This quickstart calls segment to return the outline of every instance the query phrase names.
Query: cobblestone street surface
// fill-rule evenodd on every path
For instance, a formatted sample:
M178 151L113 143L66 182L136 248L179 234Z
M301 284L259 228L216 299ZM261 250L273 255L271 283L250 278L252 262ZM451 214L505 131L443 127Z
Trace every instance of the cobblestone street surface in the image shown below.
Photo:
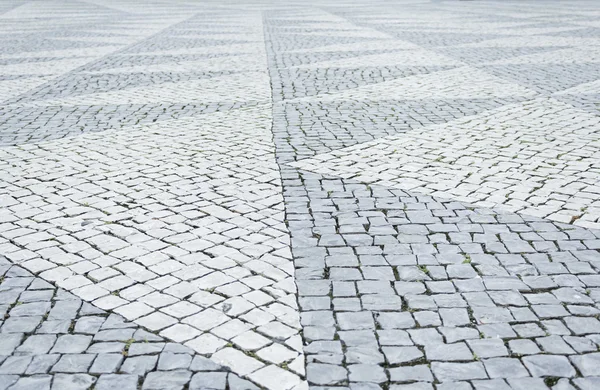
M599 390L600 384L600 3L592 0L558 1L347 0L322 2L258 1L5 0L0 5L0 368L0 390L261 390Z

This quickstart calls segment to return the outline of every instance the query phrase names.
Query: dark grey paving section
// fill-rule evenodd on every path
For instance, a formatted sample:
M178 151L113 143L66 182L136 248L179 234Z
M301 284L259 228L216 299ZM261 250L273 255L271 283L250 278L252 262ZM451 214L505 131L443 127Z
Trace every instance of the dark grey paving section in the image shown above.
M380 31L460 61L542 94L550 94L599 79L597 63L547 64L542 59L529 64L489 65L495 61L518 61L518 57L551 54L569 47L558 44L484 46L487 40L510 39L510 35L463 33L417 26L410 11L388 4L367 8L325 6L323 15L317 12L294 19L294 12L265 12L265 25L274 103L273 131L283 182L287 222L291 235L307 364L307 379L312 389L389 390L481 390L596 389L600 387L600 320L600 232L524 215L519 215L384 187L298 170L288 163L353 145L489 110L523 100L518 98L395 101L374 99L332 101L327 94L418 74L427 74L445 69L378 66L370 68L339 68L317 65L324 60L302 51L302 64L315 64L314 68L289 68L285 51L306 47L320 37L292 33L311 21L315 25L332 14L356 25ZM513 11L496 2L485 2L500 13L493 15L481 7L460 17L466 22L519 23ZM454 1L411 5L416 12L452 19ZM597 114L597 95L556 95L556 99ZM575 15L566 21L524 23L523 28L555 28L581 18ZM558 37L594 37L597 29L590 30L549 34ZM481 43L481 47L464 46Z
M64 390L87 389L103 390L168 389L195 389L236 390L259 389L255 385L242 379L185 346L171 342L132 323L117 315L99 309L67 292L48 283L0 256L0 389Z
M373 67L349 68L324 68L309 69L287 68L277 69L277 79L286 80L285 85L282 85L279 91L274 91L274 101L304 97L337 92L366 85L375 84L399 78L421 74L425 74L441 70L448 70L456 67L450 66L393 66L385 68ZM313 56L304 56L310 58Z
M515 214L504 213L445 200L289 169L282 169L287 215L291 233L307 359L307 378L311 384L358 389L402 388L413 389L440 389L541 389L565 381L586 389L597 381L595 368L599 358L600 328L598 304L600 300L600 232Z
M198 115L233 110L243 107L257 106L258 102L237 102L233 101L208 104L173 103L155 104L129 104L79 105L70 107L58 106L31 107L19 105L9 105L0 107L0 146L9 146L45 140L59 139L83 134L116 129L121 129L125 131L136 125L146 125L169 120L192 117Z
M477 114L521 99L514 98L510 99L470 99L414 101L400 100L320 102L316 100L306 101L285 101L274 104L273 113L274 120L273 131L278 148L278 161L285 162L294 161L391 135L406 132L426 126L450 121L464 116Z
M179 62L204 61L213 58L232 56L233 54L227 53L213 54L196 54L186 53L174 55L161 55L159 56L151 54L132 54L126 51L107 56L90 64L87 64L81 69L90 72L97 71L101 71L107 68L116 68L129 66L169 64L170 63ZM140 73L139 76L130 73L132 78L125 79L128 84L140 77L146 79L150 76L155 77L160 76L153 72L151 74L145 73ZM172 72L163 77L186 77L186 74ZM124 75L115 75L108 74L104 75L98 75L95 77L117 77L119 76L124 77ZM95 83L89 86L85 84L78 87L94 87ZM120 87L119 83L116 87Z
M278 52L277 50L293 48L298 49L304 48L303 42L311 40L302 35L286 34L281 34L282 31L285 32L289 30L284 26L278 26L268 16L265 20L269 23L265 26L271 37L276 37L275 39L271 38L269 43L275 48L275 55L272 59L278 67L284 68L316 63L320 61L327 61L337 59L347 59L359 57L365 55L370 55L387 53L391 50L367 50L338 52L336 51L314 52ZM335 78L328 77L321 80L324 82L330 82L335 80ZM354 39L352 43L363 41L359 39ZM288 71L293 71L297 69L285 69ZM345 41L334 43L350 43ZM270 12L266 15L273 15ZM371 79L366 77L366 81Z
M95 74L82 73L69 75L65 77L43 85L16 98L3 102L7 105L17 105L39 100L55 99L120 90L139 87L145 87L172 82L184 82L194 80L208 79L234 73L230 71L215 72L213 72L139 72ZM192 61L201 61L212 57L206 56L197 56L193 59L186 60L184 56L168 56L164 59L160 56L142 57L138 60L122 55L123 62L108 64L104 62L97 67L111 67L141 65L150 65L144 63L143 59L158 60L155 62Z
M587 95L555 95L554 98L561 101L591 113L595 115L600 116L600 92Z

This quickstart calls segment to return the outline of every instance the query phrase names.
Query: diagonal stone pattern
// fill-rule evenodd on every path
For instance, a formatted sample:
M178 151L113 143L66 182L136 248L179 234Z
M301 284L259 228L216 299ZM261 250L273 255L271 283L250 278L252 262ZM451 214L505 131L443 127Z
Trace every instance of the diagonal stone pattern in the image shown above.
M191 121L178 121L168 126L145 127L140 131L79 137L66 147L57 141L40 144L26 152L11 148L2 149L3 159L11 169L5 175L6 191L15 196L5 195L6 209L2 236L7 240L2 249L9 259L104 309L111 309L127 318L204 353L214 353L234 338L242 345L255 329L287 342L285 361L298 356L301 343L296 335L300 327L295 312L293 273L287 230L283 222L283 201L272 148L265 139L270 110L237 111L234 117L226 113ZM167 143L170 147L155 148L159 143ZM220 325L221 330L202 334ZM107 156L100 166L99 156ZM21 177L32 177L25 183ZM46 177L43 182L33 177ZM49 164L49 155L55 163Z
M4 102L2 143L2 230L0 252L12 263L99 308L141 327L158 339L168 339L182 351L211 359L211 374L194 381L187 367L178 380L162 382L143 378L139 383L144 388L304 388L304 363L289 238L285 222L280 177L271 139L271 94L265 58L260 12L245 15L211 9L206 15L200 8L167 8L168 19L149 14L100 7L112 18L116 12L124 21L106 29L126 38L118 49L81 57L74 46L70 52L47 50L39 56L67 56L63 62L79 61L70 68L33 60L33 67L20 67L20 73L42 75L23 93L17 91ZM111 34L94 33L83 26L67 33L77 39L96 38L86 50L105 39L114 42ZM74 363L71 372L87 377L84 389L103 379ZM128 364L145 366L157 378L167 377L152 360L156 356ZM67 17L68 5L53 4L48 7ZM50 36L61 35L63 26L49 24ZM59 389L56 379L48 375L40 380ZM113 370L129 374L127 361ZM223 370L232 371L233 382ZM9 63L6 70L19 70ZM91 362L91 354L80 358Z
M416 191L425 194L454 199L490 207L499 206L508 210L598 229L600 214L597 201L599 189L597 128L600 124L600 118L549 97L510 105L436 126L430 126L406 135L389 137L347 148L295 163L297 167L327 174Z
M273 129L282 176L288 223L291 234L307 363L307 379L314 389L500 389L595 388L598 383L592 372L583 373L597 358L597 301L594 291L600 257L596 214L598 117L593 109L595 70L593 31L576 40L550 33L581 29L576 26L536 26L534 22L510 12L510 7L494 1L481 6L423 2L413 7L376 6L357 9L329 6L321 10L272 12L266 19L270 41L267 45L274 95ZM294 66L280 61L287 51L305 50L307 35L296 32L293 22L335 32L343 28L362 46L361 40L379 33L407 44L400 49L295 65L346 86L322 91L314 78L304 80L281 68ZM341 69L365 69L366 74L392 73L398 64L420 67L421 72L400 74L367 84L335 79ZM568 10L542 12L530 3L531 20Z
M257 387L184 346L166 340L128 321L116 314L110 314L43 280L4 259L0 259L0 304L2 345L0 351L0 387L5 388L66 389L84 388L136 390L139 384L148 389L175 388L188 384L190 389L211 387L218 388L257 389Z
M468 385L463 380L485 388L503 388L505 377L512 388L531 386L545 387L544 380L529 377L573 377L581 366L597 359L599 322L596 296L598 277L600 232L530 216L492 210L396 189L302 171L287 174L288 216L294 251L302 322L306 344L308 381L322 385L350 382L461 382L446 384L450 389ZM313 219L307 223L304 217L308 209Z
M294 2L194 2L88 0L84 1L6 2L0 5L0 92L0 372L0 389L245 389L450 390L594 389L598 388L600 235L598 151L599 7L593 2L508 1Z

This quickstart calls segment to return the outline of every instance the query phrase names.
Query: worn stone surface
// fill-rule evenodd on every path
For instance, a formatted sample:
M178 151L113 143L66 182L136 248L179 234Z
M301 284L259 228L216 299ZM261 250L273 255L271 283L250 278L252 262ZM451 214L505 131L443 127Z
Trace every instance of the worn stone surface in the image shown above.
M600 337L600 92L600 9L595 1L432 1L428 0L323 2L151 2L110 0L35 2L7 0L0 5L0 100L0 389L238 389L339 390L597 389Z

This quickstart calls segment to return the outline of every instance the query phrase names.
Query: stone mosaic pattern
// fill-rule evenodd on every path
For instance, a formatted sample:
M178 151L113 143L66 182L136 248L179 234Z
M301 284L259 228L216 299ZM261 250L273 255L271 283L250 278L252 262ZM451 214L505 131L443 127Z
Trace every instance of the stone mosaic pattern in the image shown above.
M282 175L288 225L291 233L309 382L314 389L595 389L600 381L592 368L598 352L598 300L595 284L600 259L598 146L599 118L595 104L598 64L595 54L600 41L588 15L599 15L597 8L575 10L568 7L519 3L519 12L514 12L514 4L490 2L417 2L411 6L376 5L353 8L333 5L307 10L275 10L267 12L268 55L274 94L273 129ZM320 36L323 46L313 50L315 36ZM296 66L285 59L302 58ZM320 59L323 53L332 52L328 60ZM387 45L387 52L374 52Z
M491 390L585 390L599 388L600 338L600 8L595 2L406 0L399 2L200 2L84 0L0 3L0 242L0 390L49 389Z
M289 233L285 224L281 181L270 130L272 121L271 90L266 61L261 11L221 10L215 7L158 5L140 13L141 3L54 3L32 8L32 2L4 14L6 30L15 28L8 20L33 17L46 13L56 18L41 26L25 19L21 34L36 28L43 39L56 39L59 45L46 44L43 50L4 53L6 74L18 74L27 82L21 91L11 86L2 106L0 162L0 251L9 261L98 308L126 320L183 351L201 356L221 368L212 376L195 380L187 366L172 368L188 370L174 383L154 384L147 378L139 381L143 388L269 388L301 389L307 388ZM148 375L163 379L160 366L146 361ZM233 384L222 370L232 371L231 378L244 378ZM123 366L113 371L128 374L126 360ZM89 365L76 372L90 374Z
M257 387L181 344L171 342L143 329L119 315L102 310L51 284L2 258L0 262L0 334L2 338L0 349L0 389L86 389L91 387L108 390L113 389L135 390L140 386L145 389L182 388L185 384L190 389L226 389L259 389Z
M539 98L530 101L508 105L479 114L404 134L379 139L294 163L297 167L325 174L357 179L390 187L417 191L424 194L458 200L484 206L495 207L596 229L600 228L600 141L597 130L600 126L600 117L589 114L552 98Z
M229 113L220 113L120 132L109 131L99 135L86 135L71 140L66 148L61 141L50 141L27 151L11 147L0 150L5 168L2 172L6 188L2 252L12 261L105 310L111 310L140 325L220 361L226 361L239 353L232 345L254 352L270 366L288 364L302 373L301 341L288 232L285 225L280 180L268 134L270 107ZM240 373L249 374L265 364L247 356L248 361L238 367ZM22 177L40 177L46 180L22 181ZM273 338L281 342L273 345Z

